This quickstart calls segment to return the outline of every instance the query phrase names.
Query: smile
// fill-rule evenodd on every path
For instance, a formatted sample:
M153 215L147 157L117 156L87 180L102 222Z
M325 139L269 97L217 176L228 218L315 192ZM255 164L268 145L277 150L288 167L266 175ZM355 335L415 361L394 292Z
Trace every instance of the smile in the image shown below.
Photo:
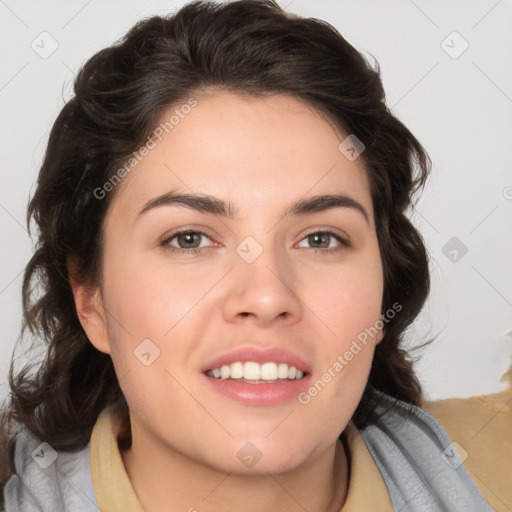
M217 379L225 380L230 379L238 379L251 382L279 382L282 380L296 380L304 378L304 372L291 365L285 363L267 362L262 364L252 361L243 362L239 361L230 364L211 369L205 372L207 376Z

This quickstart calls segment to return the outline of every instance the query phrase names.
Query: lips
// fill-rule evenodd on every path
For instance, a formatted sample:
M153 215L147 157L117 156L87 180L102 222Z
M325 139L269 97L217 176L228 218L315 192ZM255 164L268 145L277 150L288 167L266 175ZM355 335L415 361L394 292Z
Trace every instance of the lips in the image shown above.
M264 347L252 345L246 345L222 354L210 361L201 368L202 373L201 377L206 386L213 391L245 406L270 406L288 402L294 399L310 385L312 368L306 361L297 354L287 349L280 347ZM283 368L287 366L289 373L287 378L281 378L280 372L277 379L271 378L276 366ZM262 374L256 375L255 371L260 365L267 368ZM240 369L243 365L244 371L242 376L240 373ZM245 378L245 372L249 370L248 379ZM233 371L236 377L231 377L231 371ZM273 368L267 373L269 367ZM216 379L215 373L219 374Z
M299 356L290 350L280 347L269 347L243 346L220 355L206 364L201 368L201 372L205 373L216 368L220 368L225 365L230 365L237 362L255 362L261 364L272 362L279 363L284 363L289 366L293 366L305 374L310 374L312 370L311 365L307 363Z
M232 402L248 406L264 407L285 404L297 399L300 394L304 392L311 383L311 375L308 375L298 380L280 380L273 383L269 383L261 381L248 382L242 379L230 379L222 380L209 377L205 374L200 375L205 385L218 396L223 396L227 398Z

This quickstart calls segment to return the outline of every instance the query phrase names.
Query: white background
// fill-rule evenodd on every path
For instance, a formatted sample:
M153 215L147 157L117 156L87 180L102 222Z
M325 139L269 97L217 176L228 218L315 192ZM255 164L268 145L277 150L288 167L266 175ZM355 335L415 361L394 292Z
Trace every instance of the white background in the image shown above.
M512 40L512 4L510 0L451 1L283 0L278 3L292 13L328 20L358 50L375 57L380 64L388 105L425 146L433 161L433 170L427 187L411 217L423 234L430 254L433 290L425 309L408 336L411 346L433 336L437 340L424 350L417 367L427 398L464 397L501 391L507 386L501 378L511 364L512 318L512 78L511 58ZM7 369L21 325L21 286L23 269L33 250L25 226L26 208L42 159L52 123L70 95L75 72L92 54L117 40L141 17L175 11L184 1L28 1L0 0L0 163L0 327L0 399L7 394ZM39 35L46 30L59 47L45 60L31 48L32 43L51 49L49 36ZM445 246L454 236L467 247L467 254L451 252ZM16 349L17 365L27 357L20 346Z

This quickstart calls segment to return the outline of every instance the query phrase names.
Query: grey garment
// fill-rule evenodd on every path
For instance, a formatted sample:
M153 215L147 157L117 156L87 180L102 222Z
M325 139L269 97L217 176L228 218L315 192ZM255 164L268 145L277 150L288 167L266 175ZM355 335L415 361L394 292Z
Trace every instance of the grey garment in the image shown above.
M70 452L57 452L47 443L43 443L25 427L18 436L16 440L14 459L16 471L7 482L4 490L5 512L100 512L93 488L90 466L90 444L80 451Z
M361 430L362 436L383 477L395 512L489 512L493 511L469 476L453 448L450 439L437 421L424 410L396 400L382 393L376 392L381 400L375 411L382 416L375 423ZM75 453L54 452L49 445L40 441L25 429L16 441L15 452L16 474L10 478L4 490L6 512L96 512L100 510L95 497L92 483L89 453L89 446Z
M376 423L363 428L360 432L383 478L390 496L394 512L489 512L493 511L476 485L471 479L447 434L435 418L422 409L394 399L380 392L375 392L380 398L380 404L374 409L380 417Z

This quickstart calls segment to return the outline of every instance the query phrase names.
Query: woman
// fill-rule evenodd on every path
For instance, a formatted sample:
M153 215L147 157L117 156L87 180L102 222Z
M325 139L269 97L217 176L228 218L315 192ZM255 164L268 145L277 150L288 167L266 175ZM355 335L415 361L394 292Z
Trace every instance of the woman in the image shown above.
M429 292L428 260L422 238L406 217L413 195L425 182L431 161L419 142L386 107L379 73L327 23L286 14L270 1L241 1L224 4L192 2L170 17L154 17L140 22L117 44L94 55L77 75L74 94L55 122L28 215L39 227L39 245L26 270L23 291L25 327L48 342L47 356L38 374L11 373L12 402L5 409L4 422L10 437L10 473L4 489L6 510L312 510L490 510L436 420L421 409L421 388L402 345L403 333L419 313ZM33 290L39 278L43 291Z

